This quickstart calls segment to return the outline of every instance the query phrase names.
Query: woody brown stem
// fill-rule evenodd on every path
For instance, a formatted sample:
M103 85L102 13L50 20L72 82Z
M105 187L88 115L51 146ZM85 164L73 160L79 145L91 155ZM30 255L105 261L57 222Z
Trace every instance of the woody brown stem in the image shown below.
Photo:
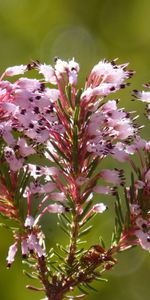
M38 258L38 264L39 274L39 278L43 285L45 293L47 297L47 300L62 300L65 292L68 291L68 285L64 292L64 289L62 286L62 282L58 280L53 275L52 282L53 283L50 283L48 277L49 277L49 273L47 268L45 258L41 257L42 258Z
M51 285L48 279L48 270L46 264L45 258L41 257L39 257L38 260L39 276L40 279L44 287L45 291L45 293L48 299L50 300L50 299L52 300L51 295Z

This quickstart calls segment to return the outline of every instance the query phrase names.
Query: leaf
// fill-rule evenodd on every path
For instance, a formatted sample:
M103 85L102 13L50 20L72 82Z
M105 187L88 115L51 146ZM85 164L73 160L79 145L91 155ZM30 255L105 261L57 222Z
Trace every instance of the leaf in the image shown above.
M111 244L114 244L115 240L115 232L113 230L111 240Z
M86 285L85 283L86 287L95 292L97 292L99 291L90 285L91 284L86 283Z
M20 187L18 184L18 188L17 190L14 198L16 199L14 200L18 200L21 199L26 188L28 184L30 179L30 175L31 175L29 171L28 173L28 169L24 174L24 175L20 184ZM18 198L20 199L17 199Z
M85 229L81 232L80 232L78 236L81 237L89 233L93 226L91 225Z
M65 222L61 214L58 214L58 218L61 226L61 223L63 227L64 225L64 228L68 229L69 226L70 228L70 224L67 222Z
M63 108L60 100L61 99L58 99L57 102L60 109L61 113L63 112L64 115L69 123L70 123L71 119L70 120L70 116L66 110L64 106Z
M79 102L76 106L74 114L74 125L77 125L78 123L79 116L80 110Z
M61 225L59 224L61 223L57 223L57 224L68 237L70 238L70 232L69 232Z
M68 102L71 108L73 109L72 98L72 87L69 83L68 86L66 86L65 90Z
M30 273L25 270L23 270L23 274L24 274L31 279L38 279L38 276L32 275L32 273Z
M76 94L76 106L79 105L80 101L80 98L83 91L83 89L79 89Z
M66 171L56 158L54 156L47 148L46 151L52 158L58 166L62 169L65 174L66 172Z
M96 157L91 163L88 167L89 171L88 175L87 176L89 179L91 177L93 173L96 169L98 165L99 161L99 157Z
M66 155L65 156L64 152L62 152L56 144L52 141L51 142L51 143L55 149L56 151L60 156L61 157L65 159L67 162L68 160L68 159Z
M22 198L23 194L28 182L28 179L26 182L25 178L25 174L24 172L20 172L18 177L17 178L17 188L14 195L14 201L16 208L20 209L19 208L20 204L20 199Z
M132 204L134 201L134 175L132 171L131 174L131 180L130 193L130 200Z
M82 242L79 238L77 241L78 246L80 244L84 244L88 242L84 240Z
M56 245L58 248L59 249L66 254L68 254L70 252L68 251L61 245L57 243Z
M66 298L70 300L78 299L82 299L85 298L86 294L81 294L83 295L71 296L64 296L64 298Z
M78 287L79 291L80 291L85 294L88 295L89 293L85 290L83 289L81 285L78 285Z
M61 214L61 216L65 219L66 219L67 222L71 224L71 220L68 218L69 217L64 214Z
M10 226L6 224L2 223L0 223L0 227L10 230L16 232L20 229L19 228Z
M26 285L26 288L31 290L39 292L44 291L44 288L38 288L30 285Z
M108 279L106 278L96 276L95 279L95 280L99 281L103 281L108 282Z
M22 264L26 265L30 268L34 268L35 264L35 262L32 262L32 263L27 260L22 260Z
M114 237L114 241L117 245L118 243L119 242L122 231L122 228L118 222L118 220L119 219L115 218L115 222Z
M4 164L1 164L0 168L0 172L5 182L5 184L7 188L10 193L12 192L12 184L10 175L8 165L6 163L2 163Z
M100 243L105 250L105 244L103 239L101 235L99 238Z
M76 251L76 253L77 255L83 253L84 250L85 252L84 248L82 248Z
M127 210L126 214L125 225L127 229L129 229L131 224L130 215L130 210L129 201L127 195L127 191L128 190L124 189L124 193L126 206Z
M94 213L92 214L86 219L84 223L79 222L81 223L79 224L81 228L88 224L90 221L96 217L97 213Z
M122 211L121 204L121 200L119 195L117 191L116 194L115 192L117 202L115 203L117 203L117 207L121 222L124 223L124 217Z
M60 271L60 269L50 262L50 265L52 269L58 272ZM56 263L58 262L53 262Z
M78 128L76 124L73 129L73 143L72 150L73 164L75 175L78 171Z
M64 262L64 257L57 252L58 251L54 250L54 254L62 261Z
M148 166L150 169L150 153L147 153L148 162Z
M121 221L119 212L117 202L115 202L115 210L117 222L117 225L118 223L120 227L122 230L122 221Z
M93 203L92 199L89 201L88 201L84 208L83 213L81 215L79 220L81 220L86 216L90 209ZM82 225L81 224L81 226L82 226Z
M130 214L130 210L129 201L127 196L127 192L126 187L124 190L125 200L128 213Z

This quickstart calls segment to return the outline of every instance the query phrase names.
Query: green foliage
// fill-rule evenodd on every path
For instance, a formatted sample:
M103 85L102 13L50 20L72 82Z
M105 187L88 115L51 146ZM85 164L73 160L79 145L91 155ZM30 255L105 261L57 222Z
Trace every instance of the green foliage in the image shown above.
M78 127L76 124L73 129L73 138L72 153L73 165L75 174L77 173L78 169L78 162L79 164L78 159Z

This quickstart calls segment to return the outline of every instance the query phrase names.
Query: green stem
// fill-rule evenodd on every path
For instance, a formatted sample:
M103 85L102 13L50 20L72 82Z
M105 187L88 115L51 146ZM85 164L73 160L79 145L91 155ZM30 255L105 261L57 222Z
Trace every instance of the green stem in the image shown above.
M79 230L79 218L78 213L75 213L75 215L73 217L71 229L72 230L71 235L70 245L69 250L69 254L67 258L67 263L70 265L72 265L75 259L76 250L77 246L77 241Z

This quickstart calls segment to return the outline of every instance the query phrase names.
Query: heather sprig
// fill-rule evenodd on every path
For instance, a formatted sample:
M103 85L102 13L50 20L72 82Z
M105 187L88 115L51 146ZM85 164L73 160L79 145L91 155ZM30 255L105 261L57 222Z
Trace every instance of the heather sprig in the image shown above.
M9 249L7 259L7 266L10 267L14 261L17 251L21 251L23 261L27 268L24 272L29 278L36 278L43 286L38 288L29 284L28 289L44 292L47 300L78 299L86 297L89 289L94 289L91 283L95 280L103 280L103 272L111 269L117 262L116 257L117 253L140 244L143 249L150 251L149 207L150 197L150 143L140 137L140 128L135 122L137 117L123 108L118 108L118 100L109 100L109 95L129 85L127 81L135 72L127 69L128 64L117 65L116 60L109 62L105 60L94 66L87 79L83 89L77 87L78 79L79 65L74 59L67 61L56 58L54 67L34 61L27 65L8 67L1 77L0 86L0 187L0 210L2 225L12 231L14 241ZM89 232L94 229L92 220L97 214L106 213L110 206L95 199L98 194L111 196L111 200L114 204L114 228L109 246L105 246L103 239L87 248L86 239ZM66 246L59 244L50 249L46 247L47 237L43 232L43 219L47 213L51 222L51 214L58 214L59 225L66 237ZM107 157L121 163L121 169L101 169L101 162ZM41 79L22 77L16 77L32 70L37 71ZM129 187L126 182L126 175L124 171L124 162L129 165L131 172L131 179ZM134 91L135 95L148 103L149 92L140 92ZM75 297L71 294L76 287L80 294ZM13 77L13 81L8 81L9 77ZM135 157L138 159L139 163L135 162Z

